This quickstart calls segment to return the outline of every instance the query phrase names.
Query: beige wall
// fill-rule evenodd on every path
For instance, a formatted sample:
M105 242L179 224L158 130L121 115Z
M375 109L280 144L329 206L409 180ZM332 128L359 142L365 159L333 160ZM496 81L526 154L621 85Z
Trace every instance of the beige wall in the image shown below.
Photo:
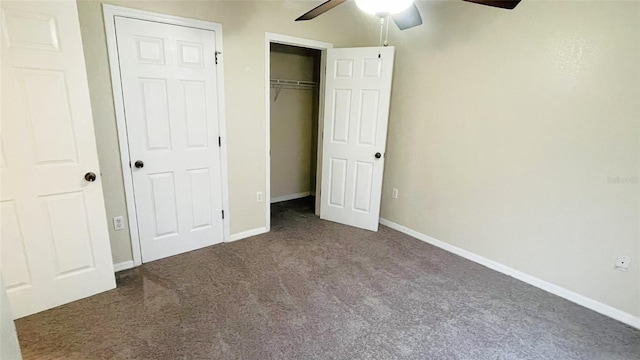
M329 42L337 46L361 46L375 44L377 40L377 22L357 11L352 3L341 5L339 11L333 11L311 22L299 23L292 21L310 8L314 4L309 2L244 1L108 1L109 4L185 17L222 23L224 44L226 113L230 196L230 218L232 234L265 226L265 205L256 201L256 191L266 191L265 141L266 137L265 92L265 32L270 32ZM101 1L81 1L78 5L100 161L107 214L110 223L113 216L126 214L123 185L104 29ZM130 239L126 231L114 231L110 229L114 261L118 263L132 259Z
M502 11L462 2L420 3L426 26L391 36L397 49L382 207L382 217L640 317L640 109L640 3L611 1L594 2L524 1L513 11ZM617 271L612 266L620 253L633 257L629 273ZM391 199L391 189L399 188L399 200Z
M318 98L317 89L283 89L271 88L270 116L271 124L270 144L271 152L271 198L274 198L315 191L315 166L317 134ZM291 47L274 45L271 52L270 69L272 79L279 79L313 81L318 81L318 75L316 70L320 65L319 51L292 51Z

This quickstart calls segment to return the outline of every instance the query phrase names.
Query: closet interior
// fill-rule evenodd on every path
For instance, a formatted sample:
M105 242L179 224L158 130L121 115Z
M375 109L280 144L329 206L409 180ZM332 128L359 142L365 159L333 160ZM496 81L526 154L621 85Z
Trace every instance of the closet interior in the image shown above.
M310 196L309 201L315 201L317 165L318 138L319 90L321 52L317 50L272 43L270 49L270 141L271 161L270 182L271 204Z

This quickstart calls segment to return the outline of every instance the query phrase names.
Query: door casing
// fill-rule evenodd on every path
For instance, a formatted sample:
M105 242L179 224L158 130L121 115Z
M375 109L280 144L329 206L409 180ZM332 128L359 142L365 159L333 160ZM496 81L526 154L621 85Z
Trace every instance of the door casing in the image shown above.
M209 61L217 61L216 73L218 89L217 93L219 125L219 132L222 138L220 151L222 198L222 207L225 211L225 216L223 220L223 238L226 243L230 238L230 216L229 212L227 146L224 89L224 68L222 24L150 12L103 4L103 10L114 102L124 184L130 235L132 244L133 266L138 266L142 264L140 241L133 187L133 180L130 159L122 86L120 79L120 67L117 50L115 20L116 16L182 26L206 30L211 30L215 32L217 57Z

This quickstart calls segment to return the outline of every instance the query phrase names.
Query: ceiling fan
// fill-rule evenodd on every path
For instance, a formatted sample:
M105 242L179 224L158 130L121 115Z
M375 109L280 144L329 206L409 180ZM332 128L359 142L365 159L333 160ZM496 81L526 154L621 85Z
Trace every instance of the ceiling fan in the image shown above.
M398 27L402 30L408 29L422 24L422 18L418 9L412 0L356 0L356 5L362 10L368 13L377 15L382 17L390 15ZM304 14L296 19L298 21L310 20L322 14L347 1L348 0L328 0ZM464 1L506 9L513 9L518 5L521 0L462 0Z

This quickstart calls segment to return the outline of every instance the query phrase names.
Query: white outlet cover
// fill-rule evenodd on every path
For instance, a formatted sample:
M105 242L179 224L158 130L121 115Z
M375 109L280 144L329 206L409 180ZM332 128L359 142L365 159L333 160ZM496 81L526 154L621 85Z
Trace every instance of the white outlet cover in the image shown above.
M256 201L258 202L262 202L263 200L263 193L261 192L257 192L256 197Z
M615 264L615 268L619 270L626 271L628 270L629 266L631 260L629 256L619 256Z
M117 217L113 217L113 222L114 230L123 230L124 228L124 221L123 216L115 216Z
M392 191L392 197L393 199L397 199L398 197L398 192L399 192L397 188L393 188Z

